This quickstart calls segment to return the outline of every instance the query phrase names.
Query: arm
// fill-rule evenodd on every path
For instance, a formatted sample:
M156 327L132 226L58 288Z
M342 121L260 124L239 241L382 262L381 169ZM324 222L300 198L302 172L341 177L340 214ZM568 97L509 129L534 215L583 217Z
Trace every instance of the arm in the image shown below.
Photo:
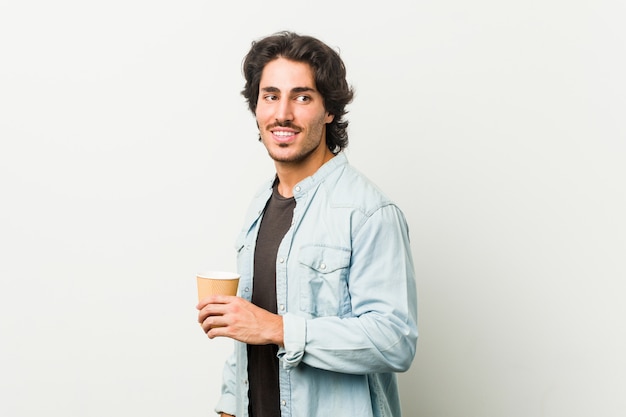
M287 368L297 366L301 361L313 367L338 372L357 374L379 372L398 372L407 370L414 357L417 338L417 303L414 270L407 227L404 217L396 206L390 205L377 210L366 222L354 237L348 282L352 316L344 318L336 317L322 317L309 319L290 313L283 316L285 347L278 352Z

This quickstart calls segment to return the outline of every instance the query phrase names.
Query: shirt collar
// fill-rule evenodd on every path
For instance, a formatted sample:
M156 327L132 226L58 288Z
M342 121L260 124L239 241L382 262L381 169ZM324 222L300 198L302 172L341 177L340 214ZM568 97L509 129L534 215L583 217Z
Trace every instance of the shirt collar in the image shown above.
M294 196L297 197L307 192L318 185L333 172L337 169L347 164L348 163L346 155L342 152L340 152L324 164L312 175L304 179L295 185L293 189Z

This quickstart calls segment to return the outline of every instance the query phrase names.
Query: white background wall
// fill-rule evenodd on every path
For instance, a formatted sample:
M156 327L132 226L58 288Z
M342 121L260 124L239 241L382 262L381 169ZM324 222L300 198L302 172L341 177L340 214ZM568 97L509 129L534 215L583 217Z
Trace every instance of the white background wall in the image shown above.
M401 379L405 415L423 417L623 416L626 412L626 263L626 126L626 3L597 0L385 2L205 1L1 1L0 5L0 416L206 416L217 400L222 361L231 349L229 340L207 340L196 323L194 272L202 268L234 268L233 242L252 192L274 169L256 137L254 122L239 94L243 84L239 65L252 40L283 28L315 35L340 49L357 94L349 113L351 141L347 157L402 206L410 224L418 278L420 337L415 365Z

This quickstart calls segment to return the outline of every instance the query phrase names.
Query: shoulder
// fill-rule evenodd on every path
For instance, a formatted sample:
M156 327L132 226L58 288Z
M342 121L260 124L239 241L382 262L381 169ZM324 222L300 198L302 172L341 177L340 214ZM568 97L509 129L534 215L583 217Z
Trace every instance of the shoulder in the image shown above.
M352 207L360 210L366 213L370 213L384 206L395 205L393 201L385 194L383 190L363 173L350 164L346 163L330 175L322 185L332 204L339 207Z

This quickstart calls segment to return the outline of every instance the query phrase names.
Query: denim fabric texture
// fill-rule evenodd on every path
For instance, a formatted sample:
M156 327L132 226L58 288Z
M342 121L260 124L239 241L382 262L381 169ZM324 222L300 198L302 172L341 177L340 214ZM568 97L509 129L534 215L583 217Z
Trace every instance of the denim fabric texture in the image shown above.
M396 373L406 371L414 359L417 340L417 291L407 223L401 210L370 181L348 163L346 155L342 151L321 167L316 173L297 184L293 190L296 201L292 225L279 246L276 263L277 310L283 318L284 346L279 349L281 417L399 417L401 413ZM252 201L236 243L238 271L241 275L238 296L251 300L253 262L257 233L264 207L272 192L273 177L263 185ZM248 417L246 345L235 340L234 352L224 366L222 394L215 410L241 417Z

